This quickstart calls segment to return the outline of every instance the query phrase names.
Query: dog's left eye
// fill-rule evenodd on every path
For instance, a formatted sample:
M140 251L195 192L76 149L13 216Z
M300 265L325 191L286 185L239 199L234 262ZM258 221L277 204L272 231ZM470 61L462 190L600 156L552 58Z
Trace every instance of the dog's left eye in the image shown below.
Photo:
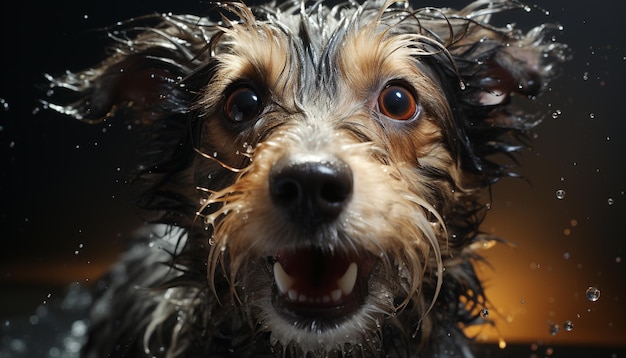
M261 108L261 104L259 96L255 90L248 86L243 86L232 90L227 97L224 106L224 115L230 120L234 122L242 122L250 120L257 116Z
M391 119L405 121L415 119L419 113L419 108L414 92L400 84L388 84L380 93L378 99L378 109L380 113Z

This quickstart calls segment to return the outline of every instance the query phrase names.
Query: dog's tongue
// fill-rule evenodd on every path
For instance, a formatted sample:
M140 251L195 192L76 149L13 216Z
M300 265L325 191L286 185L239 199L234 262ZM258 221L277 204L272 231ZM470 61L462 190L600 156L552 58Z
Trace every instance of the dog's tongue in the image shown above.
M344 255L329 254L317 249L304 249L295 251L282 250L276 257L276 261L274 265L274 276L279 292L286 296L286 300L296 303L322 306L326 305L331 306L341 303L343 298L351 294L354 288L358 269L356 263Z

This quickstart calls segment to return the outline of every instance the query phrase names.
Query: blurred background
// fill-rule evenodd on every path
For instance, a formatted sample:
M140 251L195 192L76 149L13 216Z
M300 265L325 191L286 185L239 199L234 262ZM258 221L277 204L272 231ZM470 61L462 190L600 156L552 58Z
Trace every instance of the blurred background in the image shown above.
M500 17L499 21L526 24L558 21L565 29L556 39L569 45L574 59L563 66L562 74L533 106L544 117L530 151L523 152L520 171L528 180L506 179L494 186L491 212L482 229L508 241L483 251L490 265L480 267L491 303L488 316L497 324L472 333L486 346L484 356L531 357L626 357L626 234L622 225L626 223L626 116L620 112L626 104L626 32L620 25L624 20L624 3L608 0L589 2L555 0L541 3L542 11L531 1L531 12L515 11ZM0 98L0 325L8 326L16 320L36 315L37 307L62 296L70 285L94 282L118 256L128 238L142 223L132 207L133 187L127 183L137 161L132 138L125 124L87 125L43 109L38 100L46 95L45 73L57 74L90 66L104 57L104 47L109 43L101 28L127 18L154 12L186 12L203 14L209 5L196 0L171 2L159 1L56 2L39 0L18 2L0 12L1 39ZM462 7L467 1L416 1L414 5ZM598 299L588 297L587 289L597 288Z

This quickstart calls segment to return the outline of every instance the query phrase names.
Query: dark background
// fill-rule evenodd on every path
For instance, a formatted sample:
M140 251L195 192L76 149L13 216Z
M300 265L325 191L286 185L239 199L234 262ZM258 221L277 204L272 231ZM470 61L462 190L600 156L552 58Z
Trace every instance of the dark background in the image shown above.
M626 104L626 35L623 4L613 0L587 2L562 0L540 3L550 14L534 9L528 14L520 11L501 16L507 22L558 22L565 27L558 40L569 44L574 59L563 66L562 74L536 103L544 118L531 150L524 153L520 172L530 180L505 180L494 187L494 204L484 229L506 238L512 245L499 245L483 252L493 266L481 269L493 306L489 316L498 322L497 328L487 328L477 335L490 346L501 340L508 342L507 356L549 355L569 358L582 350L567 350L564 346L592 347L592 356L626 357L626 209L626 116L621 112ZM45 109L39 101L46 93L45 73L57 74L90 66L104 57L104 48L109 42L100 28L128 18L154 12L186 12L202 14L209 6L194 0L170 2L160 1L53 2L55 1L18 1L0 11L1 41L0 102L0 323L34 313L37 306L63 293L64 288L75 282L92 282L115 260L125 241L141 223L130 204L134 188L127 183L137 158L133 140L123 122L89 126ZM418 1L416 6L462 6L466 1ZM602 296L592 303L584 297L588 286L599 287ZM562 326L567 319L574 323L574 329L567 333ZM556 190L565 190L565 199L557 199ZM562 329L554 335L549 330L556 324Z

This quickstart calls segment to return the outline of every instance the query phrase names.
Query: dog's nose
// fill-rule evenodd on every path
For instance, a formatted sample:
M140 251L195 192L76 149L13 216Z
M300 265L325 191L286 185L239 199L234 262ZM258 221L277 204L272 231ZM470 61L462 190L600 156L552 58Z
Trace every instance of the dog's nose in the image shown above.
M282 158L275 163L271 170L269 180L270 195L274 203L288 220L312 228L324 222L328 222L337 218L351 197L353 188L353 176L350 167L342 160L334 156L308 155L290 155Z

